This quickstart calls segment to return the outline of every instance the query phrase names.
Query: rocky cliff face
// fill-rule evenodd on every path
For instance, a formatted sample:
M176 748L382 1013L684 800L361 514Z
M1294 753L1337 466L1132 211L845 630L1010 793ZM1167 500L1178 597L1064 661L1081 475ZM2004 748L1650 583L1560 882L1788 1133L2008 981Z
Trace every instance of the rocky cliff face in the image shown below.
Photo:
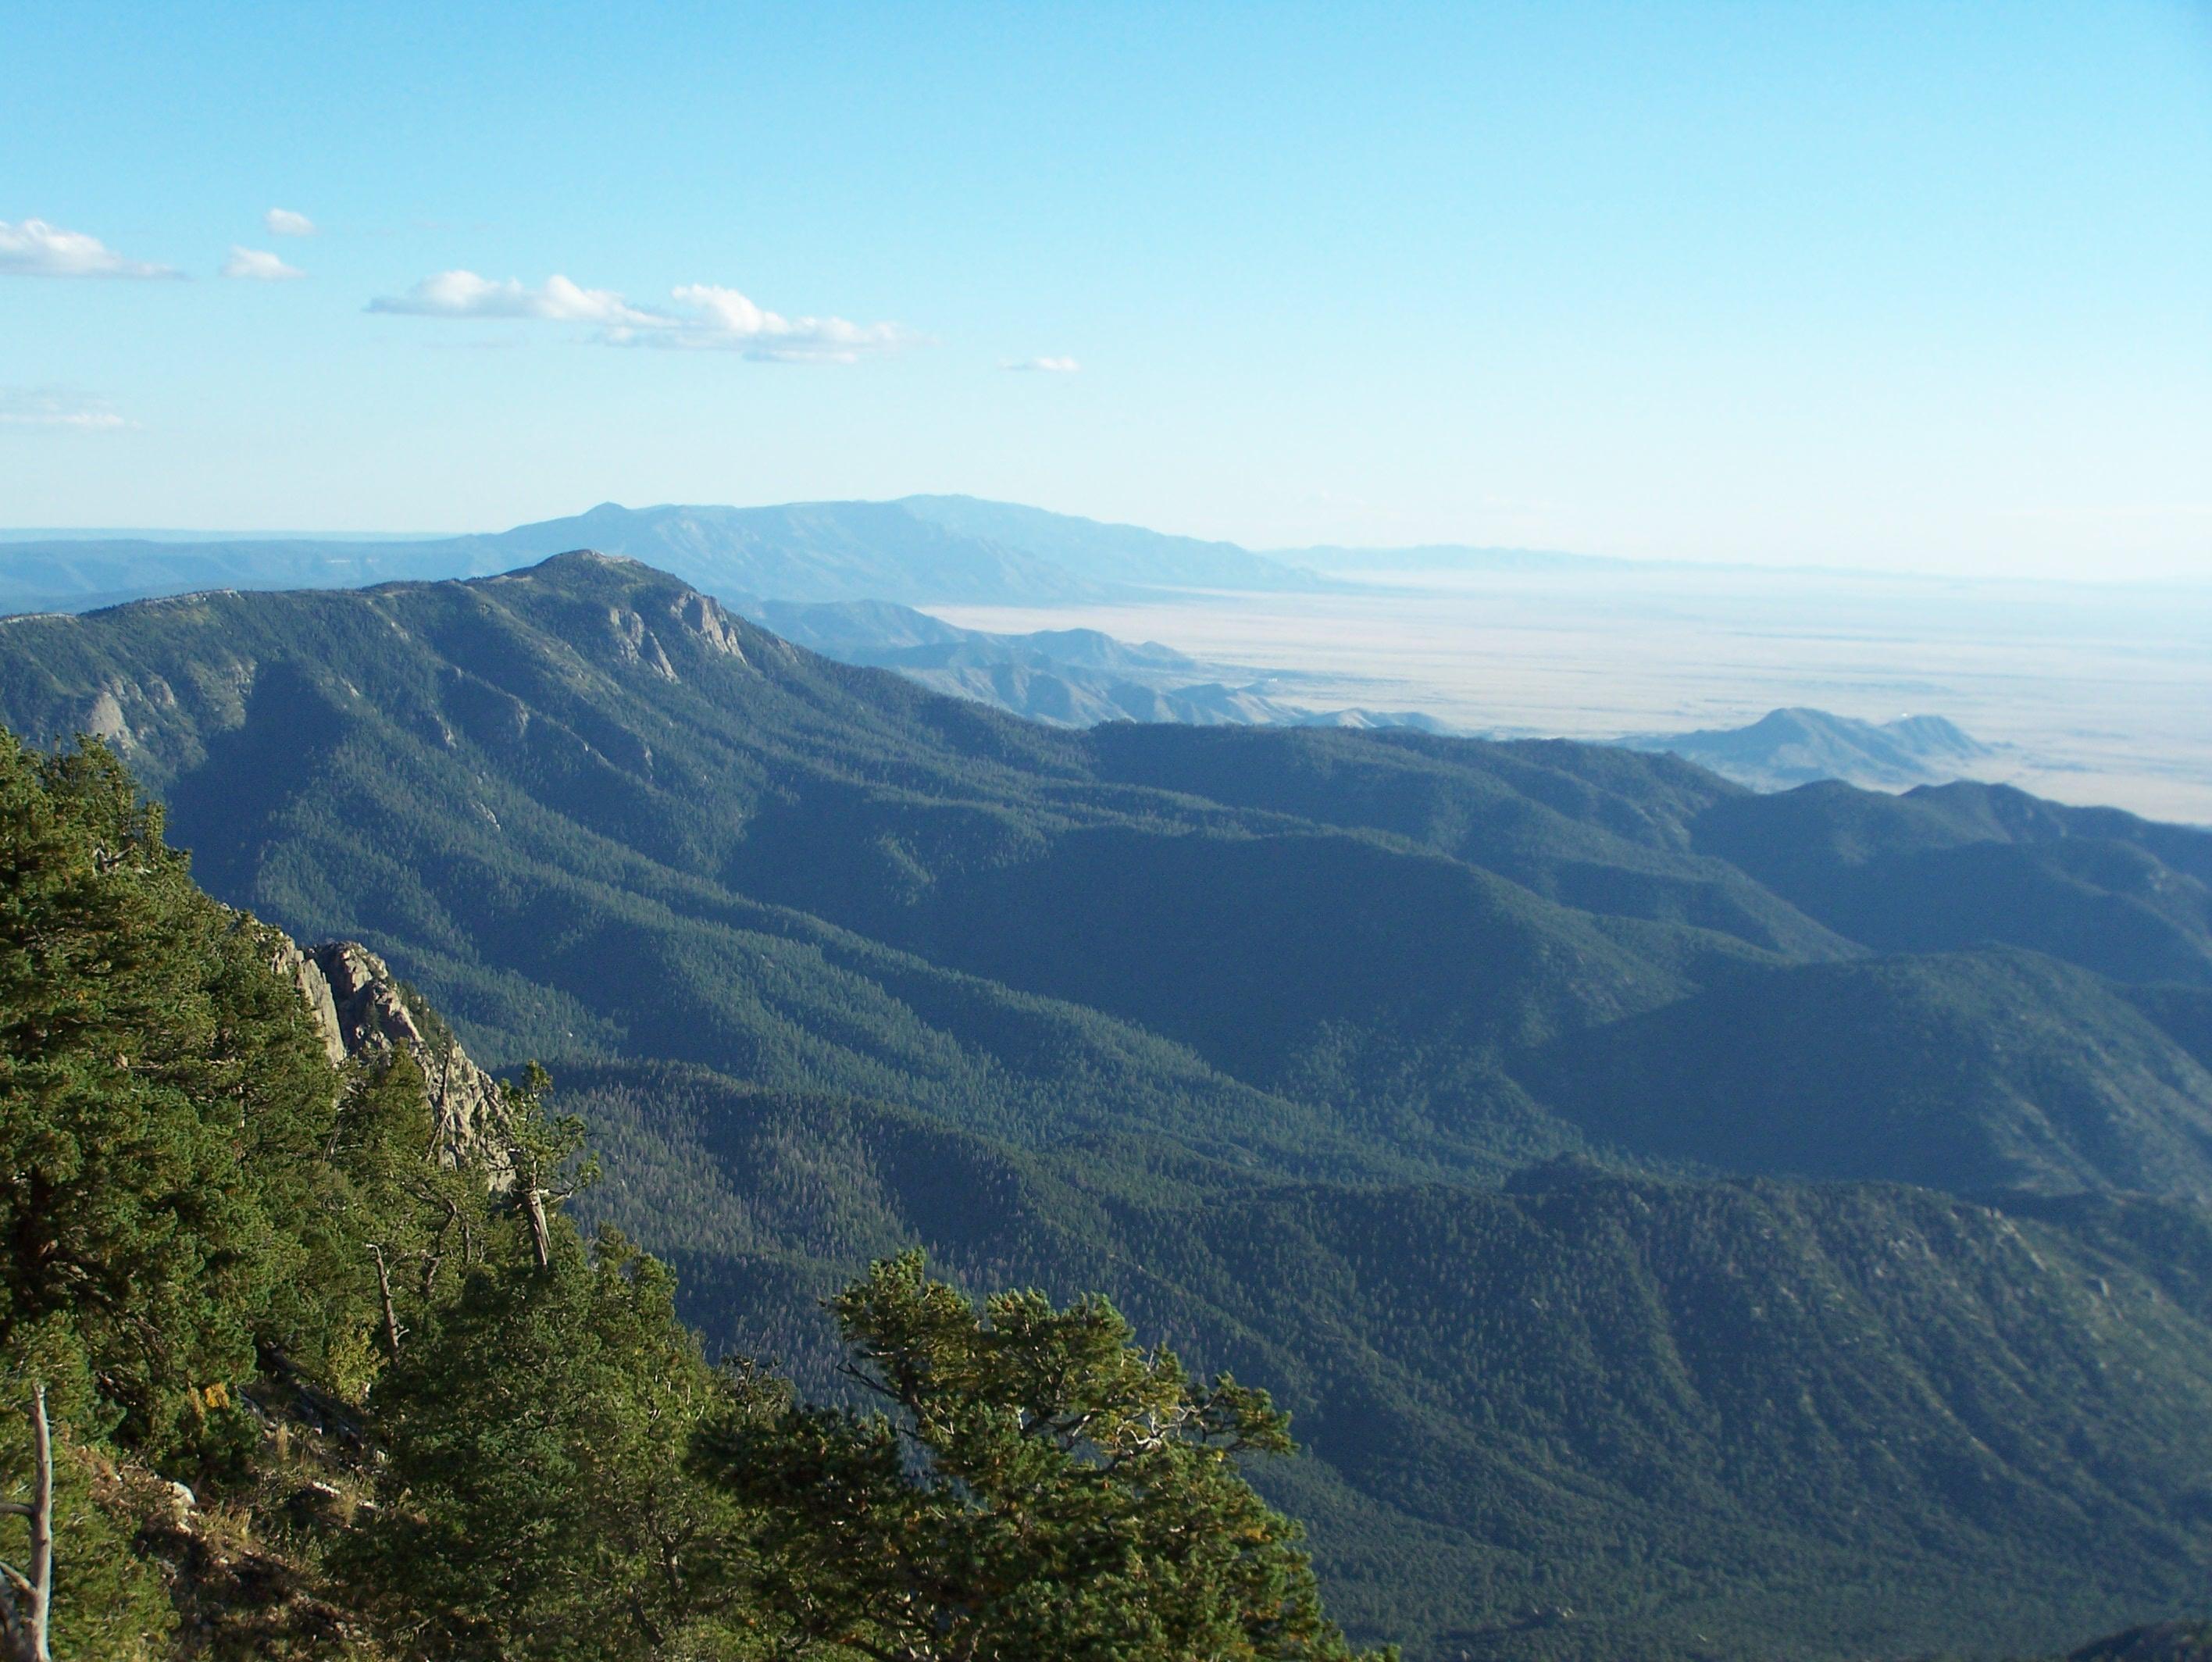
M501 1110L498 1083L468 1056L448 1030L411 1010L398 980L383 960L357 943L331 940L302 949L288 940L279 949L277 967L297 984L322 1034L329 1058L337 1066L356 1056L404 1052L423 1070L444 1158L456 1161L465 1152L490 1156L491 1131Z

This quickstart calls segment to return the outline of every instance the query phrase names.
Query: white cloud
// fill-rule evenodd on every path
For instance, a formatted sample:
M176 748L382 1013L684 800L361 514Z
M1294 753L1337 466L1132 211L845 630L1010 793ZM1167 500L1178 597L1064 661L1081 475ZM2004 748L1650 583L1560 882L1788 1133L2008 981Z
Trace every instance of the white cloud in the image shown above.
M619 343L689 349L734 350L757 361L851 362L866 355L892 351L912 342L910 332L893 323L860 325L836 317L787 317L761 307L735 288L695 283L672 291L679 315L668 325L655 331L638 331Z
M271 208L264 214L264 221L266 229L270 235L305 238L318 234L319 228L313 221L302 214L278 208Z
M125 258L90 234L66 230L35 218L13 223L0 220L0 273L51 276L166 278L182 275L171 268Z
M1070 356L1039 356L1024 359L1005 361L1000 365L1001 369L1015 372L1069 374L1079 373L1081 366L1078 361Z
M450 270L423 279L402 296L374 298L367 309L372 312L464 318L526 318L593 323L612 329L665 326L671 320L664 316L635 308L612 290L586 290L561 275L550 277L543 286L533 289L515 280L493 281L465 270Z
M845 363L911 343L913 335L895 323L861 325L835 317L788 317L764 309L735 288L704 284L684 285L673 289L667 310L635 306L613 290L585 289L557 274L534 288L512 279L496 282L462 270L427 277L401 296L375 298L367 308L373 312L467 318L526 318L599 325L604 344L736 352L757 360Z
M229 258L221 270L221 275L228 278L264 281L279 281L301 278L306 275L302 270L286 263L273 252L253 250L234 244Z
M94 432L119 430L134 425L116 413L102 400L58 388L0 388L0 427L58 429Z

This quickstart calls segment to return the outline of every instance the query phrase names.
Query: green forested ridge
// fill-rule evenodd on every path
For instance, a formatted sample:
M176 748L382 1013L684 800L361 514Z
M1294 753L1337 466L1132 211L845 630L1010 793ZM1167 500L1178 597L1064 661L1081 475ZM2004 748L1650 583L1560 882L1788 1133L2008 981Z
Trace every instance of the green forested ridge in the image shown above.
M599 1206L657 1226L697 1319L828 1386L827 1338L809 1303L868 1257L917 1240L964 1283L1099 1288L1189 1358L1267 1381L1293 1410L1307 1459L1259 1480L1312 1527L1332 1605L1345 1620L1434 1656L1903 1656L1953 1642L1999 1656L2201 1598L2212 1537L2212 1479L2198 1453L2212 1410L2212 1217L2191 1204L2124 1196L1972 1202L1902 1186L1637 1180L1566 1165L1534 1168L1504 1190L1316 1184L1232 1171L1156 1143L1014 1150L903 1110L752 1089L693 1071L621 1065L574 1074L564 1099L601 1128L611 1174Z
M1191 1374L1095 1295L1061 1309L1037 1293L1000 1295L981 1310L908 1253L855 1280L832 1313L879 1411L811 1404L744 1362L714 1366L676 1317L670 1274L611 1228L587 1242L562 1206L592 1174L576 1120L548 1111L542 1071L528 1068L471 1137L455 1144L436 1120L426 1076L436 1050L358 1045L337 1065L283 937L202 895L122 768L100 748L46 755L0 737L0 1655L13 1662L198 1657L829 1662L1018 1662L1043 1653L1105 1662L1358 1662L1322 1606L1298 1529L1250 1489L1243 1459L1293 1453L1283 1416L1261 1391Z
M1698 1159L1719 1143L1736 1169L1840 1178L1891 1177L1959 1191L2041 1186L2167 1189L2212 1156L2212 1082L2185 1021L2204 989L2126 989L2053 959L2007 947L1975 953L1885 957L1802 967L1700 993L1678 1004L1553 1045L1522 1077L1593 1133L1651 1156ZM1911 1034L1909 1046L1867 1043L1867 1034Z
M163 799L212 891L302 933L362 938L423 987L489 1061L619 1055L688 1061L757 1082L902 1101L1018 1142L1139 1127L1277 1168L1488 1175L1595 1143L1726 1169L1739 1165L1740 1109L1707 1113L1705 1074L1784 1047L1835 990L1894 978L1848 968L1899 946L1923 955L1910 996L1860 996L1829 1036L1863 1058L1868 1121L1940 1121L1993 1154L1956 1181L2145 1185L2182 1194L2212 1192L2190 989L2212 986L2209 835L1972 786L1889 797L1831 786L1759 798L1672 758L1560 743L1496 744L1408 734L1108 727L1079 735L1035 728L795 651L647 567L579 554L508 578L346 592L203 597L0 627L0 716L36 738L105 729ZM2040 1072L2005 1089L1932 1050L1936 1036L2023 1021L2080 1039L2048 1090ZM1756 1168L1929 1179L1925 1149L1763 1156ZM1647 1099L1590 1081L1655 1077L1671 1105L1662 1138L1633 1125ZM2008 945L2102 974L2124 992L2028 969ZM1866 915L1869 894L1915 925L1901 944ZM2129 1113L2084 1109L2118 1094Z
M2206 1575L2203 1504L2179 1479L2203 1401L2177 1294L2112 1311L1987 1280L2006 1210L1894 1190L1617 1185L1606 1170L1907 1180L1954 1190L2154 1189L2185 1241L2211 1187L2204 1002L2212 985L2206 835L1973 786L1891 797L1823 786L1762 798L1672 758L1559 743L1494 744L1407 734L1121 727L1053 733L799 652L644 567L575 555L507 578L345 593L207 597L0 626L0 717L37 737L106 731L165 802L211 889L304 934L362 937L425 990L487 1061L544 1056L597 1129L609 1174L596 1205L673 1263L707 1331L817 1368L829 1341L810 1303L878 1253L920 1239L978 1289L1033 1280L1064 1299L1101 1287L1199 1358L1256 1356L1320 1453L1273 1482L1312 1522L1334 1600L1366 1631L1489 1654L1734 1653L1866 1654L1962 1643L2022 1651L2172 1610ZM1784 1326L1735 1397L1639 1367L1598 1437L1495 1432L1491 1403L1614 1403L1599 1348L1402 1350L1372 1331L1371 1296L1439 1342L1480 1331L1522 1257L1606 1288L1647 1361L1734 1346L1747 1305L1723 1267L1777 1257L1762 1228L1790 1241L1784 1288L1897 1286L1873 1327ZM2039 1261L2118 1288L2152 1272L2077 1219L2012 1216ZM2051 1362L2115 1324L2158 1388L2124 1404ZM1896 1492L1822 1450L1912 1441L1929 1416L1962 1437ZM1673 1228L1549 1236L1513 1222L1585 1192ZM1945 1393L1987 1374L2020 1382L2009 1444ZM1866 1400L1770 1410L1867 1360ZM1973 1439L1992 1450L2019 1504L1985 1506ZM1907 1277L1885 1255L1895 1240L1933 1242ZM2044 1313L2012 1337L1991 1310Z

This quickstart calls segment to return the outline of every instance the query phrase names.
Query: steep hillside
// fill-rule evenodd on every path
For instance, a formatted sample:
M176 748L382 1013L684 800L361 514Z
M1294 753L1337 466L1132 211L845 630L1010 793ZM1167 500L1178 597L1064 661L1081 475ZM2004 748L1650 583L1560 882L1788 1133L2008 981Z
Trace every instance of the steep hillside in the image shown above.
M809 1301L868 1255L913 1240L973 1285L1099 1286L1194 1360L1272 1381L1310 1454L1273 1491L1310 1520L1334 1607L1359 1630L1406 1638L1415 1657L1859 1658L1959 1646L1988 1657L2185 1606L2212 1566L2212 1490L2194 1451L2212 1431L2212 1216L2146 1201L2051 1202L2012 1212L1893 1187L1633 1182L1556 1167L1528 1174L1503 1193L1270 1181L1149 1143L1119 1140L1028 1153L951 1131L928 1117L828 1097L763 1093L693 1071L621 1068L573 1073L562 1099L599 1126L614 1176L597 1204L661 1246L682 1269L693 1317L828 1386L826 1332Z
M1924 952L1994 941L2045 951L2124 980L2212 983L2212 834L2143 821L2118 810L2066 808L2008 787L1964 783L1918 788L1895 800L1828 783L1770 797L1741 797L1715 803L1692 824L1694 847L1727 859L1830 927L1878 949Z
M803 653L650 567L578 554L505 578L343 593L204 597L0 628L0 716L33 735L106 733L160 792L214 889L307 934L361 937L427 988L488 1057L623 1055L685 1060L770 1084L848 1090L943 1113L973 1128L1032 1143L1120 1123L1291 1170L1480 1174L1606 1142L1703 1159L1726 1143L1649 1137L1631 1122L1656 1075L1729 1077L1732 1047L1780 1054L1809 1021L1779 968L1863 958L1874 947L1972 948L1991 936L2138 982L2189 980L2209 936L2192 924L2207 836L1995 794L1886 797L1830 786L1761 798L1673 758L1561 743L1493 744L1407 734L1116 726L1057 734ZM2065 1077L2064 1102L2127 1102L2128 1135L2076 1137L2029 1172L2196 1192L2202 1172L2181 1158L2203 1120L2191 1028L2031 975L1963 1022L1984 1052L2017 1022L2091 1036ZM1931 852L1977 870L2032 869L2046 889L1973 890L1942 872L1902 943L1862 915ZM1854 1055L1917 1054L1924 1011L1911 1000L1874 1000L1833 1045ZM1975 1075L1928 1112L1948 1128L1996 1095L2069 1123L2077 1113L2018 1074L2002 1091ZM1845 1165L1861 1175L1929 1177L1930 1145L1872 1135ZM1528 1061L1579 1034L1603 1034L1577 1072ZM1809 1148L1747 1162L1761 1169L1839 1170ZM1960 1180L1996 1181L2014 1167L1984 1162Z
M1572 1117L1589 1135L1644 1156L1736 1170L1910 1180L1956 1192L2021 1187L2067 1191L2105 1183L2212 1198L2212 1073L2118 987L2050 958L2009 949L1808 966L1717 990L1551 1048L1520 1074L1533 1094Z

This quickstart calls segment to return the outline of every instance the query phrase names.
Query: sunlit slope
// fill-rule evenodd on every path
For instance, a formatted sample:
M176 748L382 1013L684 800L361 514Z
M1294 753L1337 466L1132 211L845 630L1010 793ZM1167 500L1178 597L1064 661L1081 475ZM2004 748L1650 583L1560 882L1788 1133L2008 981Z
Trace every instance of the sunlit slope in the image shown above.
M1252 731L1115 725L1083 735L1041 729L799 651L648 567L574 554L507 577L354 591L202 597L0 627L0 718L34 737L106 731L161 795L210 887L302 933L359 936L425 986L488 1055L668 1057L769 1083L854 1090L1032 1142L1124 1122L1291 1170L1347 1157L1366 1171L1491 1174L1569 1148L1728 1164L1742 1093L1764 1090L1753 1059L1811 1042L1835 1058L1806 1089L1854 1092L1852 1066L1925 1048L1924 1010L1908 998L1824 1003L1876 950L2018 943L2171 999L2202 954L2206 835L1964 787L1899 798L1826 786L1763 799L1671 758L1561 743L1498 745L1404 733ZM2077 1098L2123 1104L2129 1135L2069 1140L2045 1174L2197 1192L2202 1078L2186 1019L2160 1022L2054 974L2018 974L1998 998L1952 1001L1969 1057L2018 1023L2086 1035L2060 1074L2014 1068L2005 1089L2048 1119L2075 1124ZM1982 1108L1989 1081L1968 1062L1921 1079L1930 1137L1744 1156L1757 1168L1940 1177L1931 1148Z

